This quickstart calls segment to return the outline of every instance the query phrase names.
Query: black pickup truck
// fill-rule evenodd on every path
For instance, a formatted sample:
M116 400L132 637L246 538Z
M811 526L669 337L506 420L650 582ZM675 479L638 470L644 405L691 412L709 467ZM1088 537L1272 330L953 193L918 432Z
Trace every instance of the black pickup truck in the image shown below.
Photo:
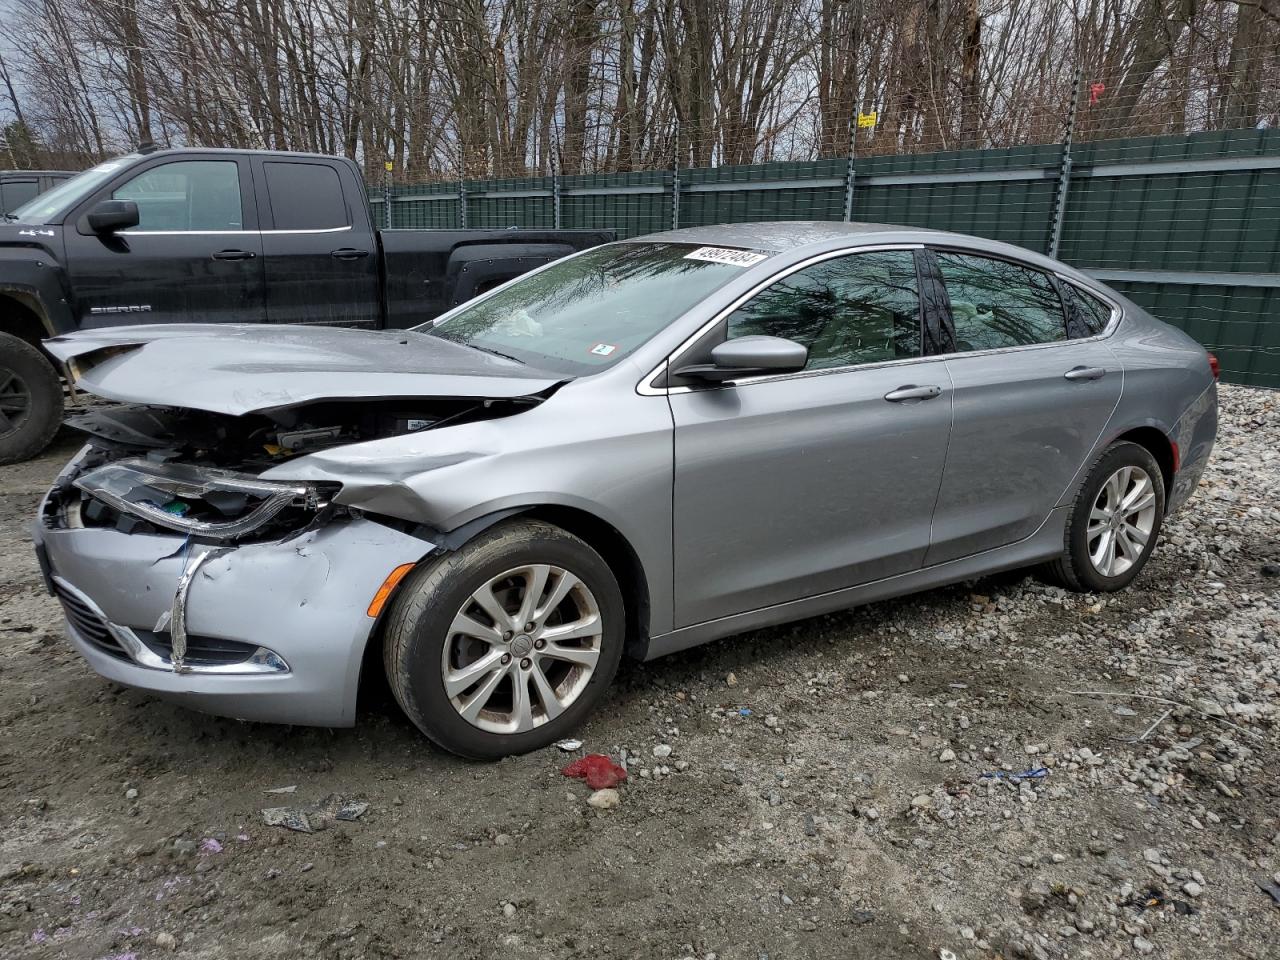
M612 231L503 229L483 230L375 230L359 169L350 160L320 155L263 151L184 149L133 153L95 166L5 215L0 225L0 464L34 456L51 440L62 418L63 394L58 371L39 345L44 338L76 330L152 322L253 322L403 328L426 322L449 308L534 267L613 239Z

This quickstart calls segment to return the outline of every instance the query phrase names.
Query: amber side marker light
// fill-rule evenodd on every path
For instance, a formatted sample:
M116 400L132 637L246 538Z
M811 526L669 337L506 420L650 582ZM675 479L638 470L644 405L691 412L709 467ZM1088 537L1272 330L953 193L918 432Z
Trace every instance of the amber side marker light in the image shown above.
M372 618L378 618L386 602L400 581L415 567L415 563L407 563L396 567L386 578L375 594L367 609L367 615Z
M1215 354L1209 353L1208 355L1211 372L1215 380L1220 379L1220 363Z

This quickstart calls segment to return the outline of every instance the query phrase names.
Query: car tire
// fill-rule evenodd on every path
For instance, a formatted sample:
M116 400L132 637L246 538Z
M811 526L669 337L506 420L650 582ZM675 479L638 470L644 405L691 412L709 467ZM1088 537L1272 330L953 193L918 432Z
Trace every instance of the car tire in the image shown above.
M584 541L562 529L538 520L512 520L489 529L456 551L420 565L399 588L388 613L383 644L384 664L390 687L405 714L430 740L448 751L473 759L495 759L544 747L572 732L605 694L617 670L625 640L625 607L615 576L601 556ZM535 609L533 631L518 621ZM525 600L536 589L532 608Z
M0 333L0 464L9 464L34 457L49 445L61 424L64 404L60 378L52 364L36 347L10 334Z
M1162 471L1152 454L1140 444L1124 441L1111 444L1095 462L1073 502L1065 527L1065 549L1063 555L1045 566L1046 578L1074 591L1113 592L1127 587L1144 567L1156 543L1164 516L1166 493Z

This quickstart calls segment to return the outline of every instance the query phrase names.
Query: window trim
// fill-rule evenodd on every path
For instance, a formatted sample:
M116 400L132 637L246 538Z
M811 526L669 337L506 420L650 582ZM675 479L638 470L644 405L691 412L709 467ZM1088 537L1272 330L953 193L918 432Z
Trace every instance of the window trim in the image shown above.
M1047 270L1037 265L1006 255L954 245L925 243L926 252L945 251L1000 260L1028 269L1035 270L1059 281L1079 288L1091 294L1111 308L1111 315L1105 328L1099 333L1090 337L1002 347L973 351L956 351L939 355L950 358L990 356L1029 350L1035 350L1102 341L1114 335L1123 317L1123 309L1110 295L1084 283L1057 270ZM954 341L955 327L948 294L945 316ZM930 258L933 272L937 283L946 290L936 260ZM1064 320L1064 334L1066 331L1066 304L1063 302Z
M922 242L901 243L858 246L817 254L782 269L763 279L719 311L671 352L636 384L636 392L643 396L665 396L694 392L698 390L828 375L856 370L875 369L937 360L950 354L934 354L862 364L853 364L777 374L767 374L722 381L709 388L659 385L653 381L665 376L676 363L706 335L749 300L770 286L792 274L827 260L859 254L900 250L915 252L927 246ZM922 338L924 304L921 300ZM917 283L921 281L917 267Z
M228 230L218 231L128 231L127 235L131 237L144 236L224 236L249 235L326 234L352 231L353 227L349 225L343 227L311 229Z

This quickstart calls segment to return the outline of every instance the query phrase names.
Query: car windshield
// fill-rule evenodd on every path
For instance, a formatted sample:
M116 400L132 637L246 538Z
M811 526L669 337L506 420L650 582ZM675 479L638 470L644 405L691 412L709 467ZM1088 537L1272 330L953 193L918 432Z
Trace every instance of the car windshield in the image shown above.
M59 220L76 204L132 160L137 159L138 155L132 154L101 163L67 180L12 211L11 218L18 222L34 224L45 224Z
M420 329L453 341L556 372L584 375L617 362L752 263L765 259L763 254L736 249L667 243L630 242L605 245L556 263L489 296L461 308Z

